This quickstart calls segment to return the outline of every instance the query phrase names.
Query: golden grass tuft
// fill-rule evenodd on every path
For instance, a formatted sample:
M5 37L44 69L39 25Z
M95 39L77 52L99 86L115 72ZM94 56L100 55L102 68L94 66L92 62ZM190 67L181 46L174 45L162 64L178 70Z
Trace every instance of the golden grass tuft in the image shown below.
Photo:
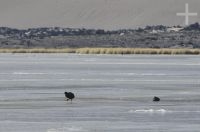
M4 48L0 49L0 53L69 53L86 54L149 54L154 55L159 54L176 55L186 54L187 55L199 55L200 53L200 49L172 49L164 48L160 49L148 48L62 48L58 49L42 48L24 49L2 49Z
M156 54L160 54L175 55L184 54L199 55L200 53L200 49L169 49L165 48L161 49L145 48L81 48L76 50L76 53L83 54L149 54L153 55Z

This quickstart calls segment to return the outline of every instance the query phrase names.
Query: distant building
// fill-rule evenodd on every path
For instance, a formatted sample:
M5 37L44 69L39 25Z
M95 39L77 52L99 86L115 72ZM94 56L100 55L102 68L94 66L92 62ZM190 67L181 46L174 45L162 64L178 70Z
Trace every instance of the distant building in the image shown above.
M178 32L183 29L185 28L181 27L169 27L171 28L167 28L167 32Z
M154 30L154 29L149 33L155 34L165 32L162 30Z
M120 36L124 36L126 34L124 33L120 33Z

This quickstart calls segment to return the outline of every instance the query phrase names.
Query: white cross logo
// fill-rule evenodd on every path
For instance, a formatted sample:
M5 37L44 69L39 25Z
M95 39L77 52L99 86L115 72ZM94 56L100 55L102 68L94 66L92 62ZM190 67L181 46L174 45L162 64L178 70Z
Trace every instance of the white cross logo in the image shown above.
M185 8L185 13L177 13L177 16L185 16L185 25L188 26L189 24L189 16L196 16L199 14L195 13L190 13L189 10L189 5L187 2L185 5L186 10Z

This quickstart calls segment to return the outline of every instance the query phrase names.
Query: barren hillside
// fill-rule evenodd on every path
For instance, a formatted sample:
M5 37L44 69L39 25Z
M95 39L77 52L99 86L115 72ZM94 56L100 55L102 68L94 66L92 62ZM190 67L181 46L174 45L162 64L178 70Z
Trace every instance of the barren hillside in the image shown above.
M200 1L198 0L138 0L0 0L0 26L19 28L46 27L50 27L57 26L61 27L82 28L82 27L87 28L116 29L141 27L141 26L162 24L171 26L172 25L184 25L184 17L177 17L176 14L178 12L184 12L185 8L185 3L189 3L190 12L196 12L200 13L200 7L199 9ZM190 23L199 22L200 20L200 16L196 17L190 17Z

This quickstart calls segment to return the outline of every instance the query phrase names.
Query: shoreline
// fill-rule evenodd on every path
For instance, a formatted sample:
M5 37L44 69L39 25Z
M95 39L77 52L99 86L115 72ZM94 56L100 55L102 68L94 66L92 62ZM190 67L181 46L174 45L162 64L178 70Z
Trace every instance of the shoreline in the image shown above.
M200 55L200 49L189 49L185 48L175 49L163 48L159 49L153 48L61 48L57 49L49 48L32 48L28 49L22 48L21 49L15 48L6 49L4 48L0 48L0 53L65 53L84 54L122 54L123 55L128 54L149 54L154 55L158 54L163 55Z

